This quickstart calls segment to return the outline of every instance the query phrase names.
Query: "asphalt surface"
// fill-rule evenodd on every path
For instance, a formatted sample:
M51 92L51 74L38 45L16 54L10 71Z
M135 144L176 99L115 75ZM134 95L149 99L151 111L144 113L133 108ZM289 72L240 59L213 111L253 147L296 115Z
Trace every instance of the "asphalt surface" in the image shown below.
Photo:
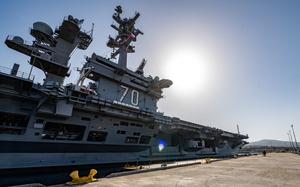
M100 178L98 181L83 185L83 187L133 187L131 186L140 187L148 187L153 186L160 187L176 187L209 186L213 187L224 186L243 186L247 187L260 186L266 187L267 186L291 186L300 187L300 155L289 153L271 153L264 157L261 155L224 160L207 164L203 163L201 164L194 164L182 167L173 167L169 169L158 170L127 175L120 175L109 178ZM65 185L57 185L61 187Z

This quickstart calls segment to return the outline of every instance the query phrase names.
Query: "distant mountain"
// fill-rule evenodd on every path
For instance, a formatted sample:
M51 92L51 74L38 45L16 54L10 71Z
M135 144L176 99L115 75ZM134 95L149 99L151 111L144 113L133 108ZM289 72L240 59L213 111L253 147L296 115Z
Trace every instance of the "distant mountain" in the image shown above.
M274 147L290 147L290 142L288 141L273 140L269 139L263 139L265 140L255 141L257 142L252 142L244 146L244 148L257 147L265 146ZM298 142L299 147L300 146L300 142Z

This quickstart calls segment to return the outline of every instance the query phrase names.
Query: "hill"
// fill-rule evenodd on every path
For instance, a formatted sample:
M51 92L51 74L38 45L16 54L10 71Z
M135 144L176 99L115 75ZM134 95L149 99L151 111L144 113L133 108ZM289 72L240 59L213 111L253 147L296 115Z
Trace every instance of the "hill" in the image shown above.
M244 146L245 148L256 147L266 147L264 146L273 147L290 147L290 142L288 141L275 140L267 139L263 139L265 140L255 141L257 142L252 142ZM299 147L300 146L300 142L298 142Z

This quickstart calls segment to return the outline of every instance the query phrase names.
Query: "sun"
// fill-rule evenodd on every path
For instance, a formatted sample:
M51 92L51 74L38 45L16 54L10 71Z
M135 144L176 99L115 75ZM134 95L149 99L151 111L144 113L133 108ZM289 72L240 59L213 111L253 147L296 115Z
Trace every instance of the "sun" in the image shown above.
M200 51L193 49L185 49L172 52L166 60L165 67L165 72L166 78L173 80L173 88L182 93L189 94L193 93L198 92L205 89L207 85L209 78L210 73L209 72L209 67L207 59L205 59L204 55Z

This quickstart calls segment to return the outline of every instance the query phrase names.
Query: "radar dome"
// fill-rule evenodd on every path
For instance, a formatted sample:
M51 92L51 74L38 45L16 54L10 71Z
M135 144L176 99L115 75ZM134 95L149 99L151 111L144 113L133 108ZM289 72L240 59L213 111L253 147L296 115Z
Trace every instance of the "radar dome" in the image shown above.
M22 37L18 36L14 36L12 40L17 43L22 44L24 43L24 41Z
M43 22L37 22L33 23L33 29L49 36L52 36L53 35L53 31L51 27L47 24Z

